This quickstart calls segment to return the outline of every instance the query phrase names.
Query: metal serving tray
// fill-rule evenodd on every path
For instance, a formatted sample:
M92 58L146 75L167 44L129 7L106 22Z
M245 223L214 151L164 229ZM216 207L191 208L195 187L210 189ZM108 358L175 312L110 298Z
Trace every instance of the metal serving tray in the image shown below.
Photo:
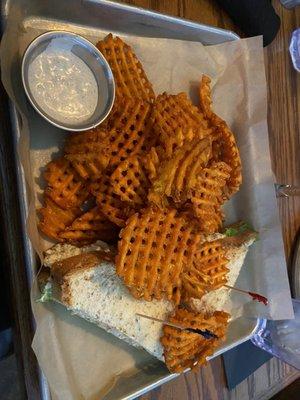
M149 37L159 37L203 42L206 46L239 39L238 35L232 32L153 12L147 10L105 0L71 0L53 0L49 1L31 0L4 0L1 9L2 27L5 26L8 16L13 13L13 22L16 26L17 32L21 32L32 28L41 32L56 29L74 31L89 36L96 36L97 31L106 31L122 34L130 34ZM105 396L104 400L127 400L132 399L174 378L177 374L170 374L161 363L153 359L152 363L143 367L133 376L120 377L113 389ZM240 318L231 322L227 340L212 357L215 357L249 339L258 328L261 321L257 319ZM19 192L21 199L23 225L25 230L28 203L25 180L21 165L16 157L16 166L19 176ZM36 257L28 237L24 235L26 251L26 263L29 288L30 287L36 270ZM11 114L13 130L16 144L20 135L20 130L18 114L13 104L11 104ZM41 399L46 400L51 398L45 377L41 374ZM15 40L19 40L18 34Z

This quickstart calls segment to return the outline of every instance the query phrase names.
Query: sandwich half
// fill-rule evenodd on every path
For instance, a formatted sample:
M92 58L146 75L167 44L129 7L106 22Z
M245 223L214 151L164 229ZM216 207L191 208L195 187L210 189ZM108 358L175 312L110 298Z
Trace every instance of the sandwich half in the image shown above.
M57 244L45 252L44 265L50 268L50 276L44 288L44 296L62 304L73 313L95 324L130 344L144 349L154 356L161 360L163 359L163 349L159 339L162 333L162 327L161 323L138 317L137 312L166 321L174 306L166 300L154 300L150 302L136 299L132 296L115 271L114 260L114 249L99 241L94 244L80 248L67 244ZM228 284L233 286L236 281L250 245L254 242L255 236L252 231L233 238L228 238L222 234L213 234L205 240L224 239L226 243L229 273L228 278ZM194 307L199 311L206 312L212 312L216 310L222 310L228 296L228 290L222 288L206 294L201 300L193 300Z

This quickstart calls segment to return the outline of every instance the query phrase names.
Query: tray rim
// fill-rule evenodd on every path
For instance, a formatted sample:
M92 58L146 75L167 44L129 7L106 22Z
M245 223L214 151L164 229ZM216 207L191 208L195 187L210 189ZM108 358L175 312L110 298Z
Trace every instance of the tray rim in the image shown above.
M232 40L239 40L240 36L233 31L209 25L196 22L185 18L177 17L170 15L162 13L141 7L118 2L109 0L95 0L95 2L103 4L116 9L134 11L137 13L147 15L154 17L158 19L167 19L168 21L181 24L198 29L200 28L204 30L208 30L217 34L225 34L232 38Z
M196 22L190 20L161 13L140 7L116 2L109 0L93 0L93 3L99 4L122 11L122 10L138 14L142 14L166 22L171 22L175 24L187 26L199 30L208 31L217 35L227 35L226 41L238 40L241 38L235 33L228 30ZM24 243L26 258L26 271L29 290L34 280L34 271L36 268L36 253L26 232L27 215L29 206L28 201L28 195L26 187L25 175L17 153L15 153L15 163L17 172L19 196L24 200L20 203L23 231L24 229ZM225 347L220 349L207 359L210 360L239 345L250 339L260 328L266 320L265 318L251 318L253 329L248 335L243 337L240 341L236 341ZM131 400L173 379L180 374L169 374L156 380L152 383L125 396L115 400ZM19 135L19 126L18 111L13 103L9 98L10 116L15 146L17 146ZM40 391L42 400L51 400L51 396L48 384L46 378L38 364L39 374ZM8 0L6 0L2 3L1 12L1 20L2 30L4 30L8 14L6 6ZM32 320L35 329L35 321L32 313ZM244 319L250 320L249 317Z

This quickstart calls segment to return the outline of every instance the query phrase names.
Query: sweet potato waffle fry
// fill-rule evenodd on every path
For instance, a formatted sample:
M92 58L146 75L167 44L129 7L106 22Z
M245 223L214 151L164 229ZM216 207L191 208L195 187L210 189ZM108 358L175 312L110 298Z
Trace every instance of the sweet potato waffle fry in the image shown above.
M200 248L200 252L197 253L195 260L195 264L199 265L202 271L207 274L210 278L210 286L214 290L224 285L227 281L227 274L229 271L227 267L228 261L226 257L226 249L222 244L222 240L216 240L211 242L204 242Z
M48 186L44 193L53 200L59 206L64 209L72 208L81 206L88 196L88 193L84 182L72 166L70 162L64 158L59 158L48 163L44 176Z
M216 202L220 204L224 202L224 188L227 182L230 177L231 168L227 164L223 162L212 162L206 167L202 169L200 173L198 173L196 182L195 186L190 189L193 193L199 197L206 198L209 196L216 198Z
M48 197L46 195L45 200L45 206L41 208L37 211L40 217L40 221L38 225L40 231L50 238L55 240L62 241L62 239L59 235L60 232L64 231L66 227L72 223L76 217L77 217L81 214L81 210L78 208L65 210L60 207Z
M112 184L114 193L118 195L122 201L125 201L129 203L134 203L142 205L146 203L148 191L150 187L150 179L148 176L148 171L145 166L147 160L136 155L134 155L127 158L127 159L120 163L111 176L111 184Z
M208 198L204 200L198 197L191 197L192 207L192 211L193 215L197 218L199 222L199 226L204 233L215 233L219 231L222 225L224 219L224 215L221 209L221 205L219 204L214 205L215 199L210 199Z
M110 221L120 227L126 226L124 225L129 216L133 214L135 211L129 204L122 201L118 195L114 193L113 188L111 184L111 180L110 175L104 175L95 182L91 184L89 190L96 198L97 203L101 211L106 217Z
M117 239L118 234L119 230L117 226L108 220L101 211L99 207L95 207L88 211L74 220L70 226L69 226L63 231L59 233L59 238L74 243L84 244L99 240L110 242Z
M151 104L140 100L126 99L126 101L120 102L120 107L118 111L115 115L115 119L111 125L111 129L108 136L106 145L109 157L110 157L110 165L114 166L125 160L128 156L139 153L149 151L155 140L155 136L152 131L152 122L150 118L152 108Z
M154 125L156 132L163 147L167 147L170 146L169 139L173 137L177 129L180 128L184 139L190 140L191 138L196 137L200 139L210 135L212 131L207 121L204 116L197 107L192 104L185 93L180 93L176 95L171 95L164 93L158 96L154 104L153 115ZM178 144L175 140L172 150L175 150Z
M209 330L215 334L217 338L207 339L197 333L189 332L166 325L163 326L163 335L160 340L163 346L165 362L170 372L180 373L189 368L194 369L206 363L207 356L213 355L214 351L225 338L229 316L226 312L220 311L216 311L211 315L181 308L177 308L174 315L169 318L168 321L179 325L186 328L199 329L204 331Z
M240 186L242 182L241 165L241 161L239 153L233 133L231 131L227 125L226 122L218 119L216 126L216 130L214 136L219 146L218 160L222 161L229 165L231 169L230 177L227 183L227 198L231 197L235 193L238 191Z
M162 144L163 152L164 150L163 158L169 159L173 157L175 150L181 147L186 143L192 141L192 140L195 136L194 132L192 128L187 128L184 132L183 128L177 128L172 135L165 134L163 131L160 136L160 141Z
M199 221L202 230L207 233L212 233L216 232L221 228L222 224L223 214L222 216L221 206L224 202L226 197L225 192L226 185L230 176L231 169L225 162L212 162L209 167L203 168L201 172L198 174L196 184L190 191L190 197L193 213Z
M149 102L153 101L155 97L152 86L147 77L142 65L138 59L130 46L125 43L118 37L114 37L110 33L105 39L97 43L97 47L105 57L111 68L116 84L116 96L117 100L122 99L125 97L145 100Z
M200 109L204 115L207 119L211 119L213 114L211 107L212 103L211 94L211 87L210 89L211 80L208 76L204 75L203 75L200 83L199 90L199 100Z
M190 263L201 240L202 236L193 230L193 226L188 226L185 220L177 215L176 209L156 210L150 207L136 214L129 218L120 234L120 240L118 246L118 253L116 257L116 270L118 274L135 297L142 298L148 300L165 298L171 301L179 302L179 290L181 286L181 273L182 269L185 265Z
M209 120L213 129L213 136L215 139L213 145L213 153L215 161L223 161L231 167L230 177L227 183L227 196L228 198L237 192L242 182L241 167L241 162L239 153L234 136L225 121L220 118L212 111L211 106L212 103L210 85L211 81L209 77L203 75L199 88L200 110L204 113L205 117Z
M147 152L155 142L156 138L152 131L152 122L150 118L151 108L150 104L140 100L127 99L117 103L117 107L112 111L113 115L108 123L109 131L105 132L102 128L70 135L65 144L65 157L70 160L73 166L82 178L94 180L99 177L106 167L113 168L126 159L132 154Z
M152 184L157 175L160 159L158 153L157 148L153 147L151 147L150 151L143 156L144 163L144 167L147 172L148 178Z
M74 168L81 177L86 180L89 179L94 179L98 178L108 165L109 161L109 157L106 150L108 132L99 127L91 130L79 133L75 133L68 135L64 148L65 154L65 158L69 160Z
M95 148L88 153L84 154L69 154L64 157L69 160L74 168L81 177L86 180L89 179L93 180L98 178L108 165L109 161L109 157L98 151L96 146L90 146Z
M186 143L175 151L172 158L165 160L161 165L158 171L157 178L153 181L153 186L149 193L148 200L153 203L162 208L167 202L170 196L175 202L182 203L186 200L189 192L191 188L195 187L197 175L207 164L211 156L211 141L209 138L201 139L196 138L191 141Z
M64 147L65 154L85 154L95 150L99 150L98 146L105 141L108 136L108 132L98 126L97 128L82 132L69 134L67 137Z
M187 297L200 298L208 291L215 290L227 283L227 276L228 270L227 265L228 261L226 257L226 249L222 245L221 239L209 242L205 242L199 247L199 251L195 253L195 257L192 263L183 270L182 275L182 286Z

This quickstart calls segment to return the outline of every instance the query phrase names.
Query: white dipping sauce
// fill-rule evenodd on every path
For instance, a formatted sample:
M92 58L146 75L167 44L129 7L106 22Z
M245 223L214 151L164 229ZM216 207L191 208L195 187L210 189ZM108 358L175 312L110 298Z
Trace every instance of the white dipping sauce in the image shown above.
M52 40L45 50L35 58L29 66L28 75L29 86L35 100L42 109L52 118L62 123L79 123L84 121L91 117L95 111L98 99L98 86L93 73L89 67L77 56L70 51L74 45L64 38L57 38Z

